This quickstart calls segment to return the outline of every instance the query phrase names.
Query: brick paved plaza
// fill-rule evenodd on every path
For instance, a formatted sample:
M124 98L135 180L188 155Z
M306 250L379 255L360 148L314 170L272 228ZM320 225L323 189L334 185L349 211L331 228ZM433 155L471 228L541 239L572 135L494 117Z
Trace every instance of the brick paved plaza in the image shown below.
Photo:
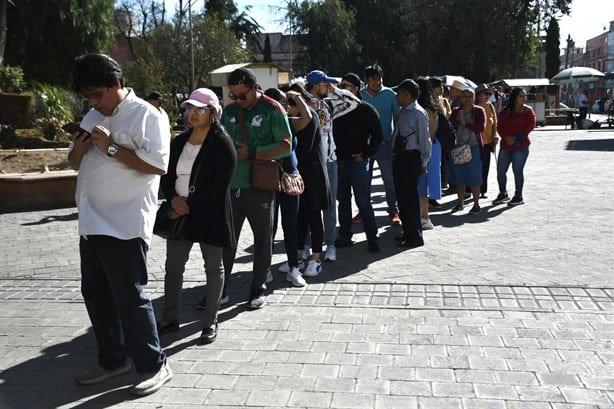
M446 195L443 209L431 213L435 229L425 232L425 247L401 252L393 243L400 228L388 226L382 182L375 178L373 198L380 227L381 254L369 255L361 226L356 226L355 247L338 250L338 262L325 264L323 273L304 288L292 288L275 269L284 259L281 230L277 233L273 269L275 278L264 309L250 312L245 308L251 264L251 235L245 227L230 288L231 302L221 310L218 341L205 347L194 344L201 330L195 304L203 294L202 260L196 246L186 269L180 333L161 338L175 376L159 393L133 400L125 390L136 378L135 372L92 387L77 386L72 378L95 361L95 341L80 293L76 208L0 215L0 409L79 408L308 408L565 409L614 408L614 129L564 131L561 126L535 129L525 176L524 206L490 205L497 193L495 168L492 164L488 198L481 203L484 211L476 216L465 212L450 214L454 198ZM165 241L155 237L149 254L150 284L148 288L157 310L162 307ZM513 179L510 168L508 188L513 194Z

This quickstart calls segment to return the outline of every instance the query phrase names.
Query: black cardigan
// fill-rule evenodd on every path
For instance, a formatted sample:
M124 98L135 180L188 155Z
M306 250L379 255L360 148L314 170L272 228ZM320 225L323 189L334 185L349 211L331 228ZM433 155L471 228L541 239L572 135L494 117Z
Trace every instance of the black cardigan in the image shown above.
M200 170L198 175L191 173L190 178L190 186L196 187L190 195L187 202L190 212L188 216L190 229L189 239L194 242L201 242L222 247L234 245L235 239L232 226L232 216L229 185L237 164L236 152L230 137L213 125L195 160L192 170L193 173L200 162ZM189 130L177 136L171 143L168 173L161 178L161 188L166 199L170 202L173 197L177 196L175 189L175 184L177 177L176 169L179 158L192 130Z

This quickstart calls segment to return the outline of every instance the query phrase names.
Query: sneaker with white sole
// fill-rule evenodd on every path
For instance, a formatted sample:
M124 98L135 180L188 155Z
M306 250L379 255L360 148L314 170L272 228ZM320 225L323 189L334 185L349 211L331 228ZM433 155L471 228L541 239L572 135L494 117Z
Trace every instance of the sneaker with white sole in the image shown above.
M298 287L303 287L307 284L300 272L297 268L293 268L292 271L288 272L286 276L286 280L290 282L293 286Z
M167 362L165 362L158 371L159 372L144 374L141 377L141 381L133 385L129 390L132 395L143 396L151 394L157 391L167 382L172 378L173 374Z
M279 266L278 271L278 272L283 273L288 273L290 270L289 264L290 263L286 262ZM303 270L304 268L304 261L302 260L300 260L297 267L299 270Z
M422 222L422 230L430 230L434 228L434 226L429 217L425 219L423 217Z
M265 306L266 302L264 294L253 298L249 300L247 307L250 309L259 309Z
M322 266L320 260L310 260L308 263L303 275L309 277L313 277L317 276L321 273L322 269Z
M333 262L336 261L336 248L334 245L330 245L329 247L328 245L324 256L324 261L329 261Z
M98 366L79 376L75 379L78 384L83 385L92 385L100 383L105 381L111 378L122 375L128 373L131 369L131 364L128 360L124 364L117 368L113 369L106 369Z

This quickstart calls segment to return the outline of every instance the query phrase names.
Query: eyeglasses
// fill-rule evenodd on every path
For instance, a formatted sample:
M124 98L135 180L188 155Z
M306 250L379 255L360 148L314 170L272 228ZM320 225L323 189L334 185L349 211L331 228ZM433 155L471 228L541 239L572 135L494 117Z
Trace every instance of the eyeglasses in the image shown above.
M253 87L249 87L251 88L247 91L243 93L235 95L236 94L230 93L229 92L228 97L232 100L234 101L239 100L247 100L247 95L252 91Z
M89 92L81 93L82 97L89 100L94 99L94 100L98 100L102 99L106 92L111 88L105 86L105 90L100 90Z
M207 109L207 106L200 107L196 107L190 104L186 104L185 107L185 111L189 113L193 111L195 111L199 114L201 115L205 113Z

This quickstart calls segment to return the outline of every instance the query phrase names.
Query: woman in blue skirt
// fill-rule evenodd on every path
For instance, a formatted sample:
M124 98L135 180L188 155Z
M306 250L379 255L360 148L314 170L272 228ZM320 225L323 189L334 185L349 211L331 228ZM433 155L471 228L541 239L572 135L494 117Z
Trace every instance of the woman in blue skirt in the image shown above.
M422 227L423 230L430 230L434 227L429 217L429 199L436 200L441 199L441 145L436 137L438 126L438 111L442 109L432 88L430 81L424 77L420 77L415 80L420 88L420 94L418 98L418 102L427 112L429 119L429 131L432 143L431 148L431 156L427 165L427 172L420 174L418 182L418 188L420 196L421 217Z
M449 120L456 130L456 148L460 148L464 145L468 145L471 152L471 158L468 162L460 164L454 163L454 154L451 168L450 183L456 186L456 190L458 197L458 204L451 210L454 212L463 210L464 206L465 190L465 186L470 186L473 199L473 206L469 213L478 214L481 210L479 203L480 188L482 184L482 165L483 143L482 134L486 125L486 115L483 108L474 104L475 95L473 90L469 88L465 88L461 94L461 106L454 108Z

